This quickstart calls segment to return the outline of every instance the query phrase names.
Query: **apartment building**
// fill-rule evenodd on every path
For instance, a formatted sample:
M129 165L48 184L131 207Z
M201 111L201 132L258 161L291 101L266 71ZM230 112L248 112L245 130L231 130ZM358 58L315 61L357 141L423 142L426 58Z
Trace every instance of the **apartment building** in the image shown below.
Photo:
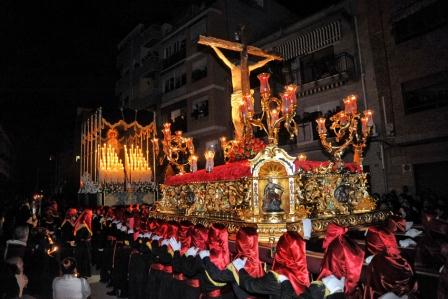
M178 21L172 25L164 24L158 27L154 26L145 29L145 25L139 25L123 39L119 46L118 67L121 71L122 77L117 83L116 90L124 106L136 109L148 108L157 110L158 123L171 122L173 130L182 130L186 135L194 138L194 142L200 156L204 149L213 145L217 147L219 138L224 135L229 137L233 135L230 111L230 95L232 91L230 73L209 48L197 44L199 34L231 40L235 40L235 33L241 25L245 25L245 37L248 43L252 43L264 35L293 21L294 17L288 9L271 0L219 0L205 2L200 5L192 5L189 10L179 14ZM235 62L240 58L235 54ZM144 56L151 60L143 61ZM147 63L145 71L141 70Z
M290 152L298 154L305 153L310 160L323 160L328 159L320 144L315 121L320 115L328 117L343 107L342 99L352 93L359 97L358 106L359 110L371 109L375 111L374 120L376 125L364 160L365 170L371 173L371 184L373 192L384 192L386 184L384 180L386 169L382 159L382 145L379 139L382 133L380 125L382 112L375 81L374 63L372 54L367 21L364 16L366 12L359 1L342 1L287 27L257 41L256 45L270 51L276 52L284 57L282 76L282 83L294 82L300 86L298 94L299 106L297 111L300 131L298 138L294 141L281 140L281 144ZM346 161L351 161L354 155L349 150L342 159ZM275 91L280 92L282 87L277 83Z
M387 171L386 175L389 189L400 190L403 185L409 186L411 190L417 193L423 193L429 190L440 196L447 196L445 171L448 167L448 60L447 46L448 19L444 1L422 0L424 1L402 0L393 1L382 0L378 1L369 1L365 8L369 13L367 18L374 61L374 69L379 99L384 108L381 118L382 125L386 128L384 137L385 160Z

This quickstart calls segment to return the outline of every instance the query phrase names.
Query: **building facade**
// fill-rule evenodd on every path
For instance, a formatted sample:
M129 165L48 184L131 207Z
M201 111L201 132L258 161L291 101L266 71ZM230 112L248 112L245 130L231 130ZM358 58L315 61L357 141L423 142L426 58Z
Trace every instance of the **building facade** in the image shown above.
M386 169L382 159L383 149L380 140L381 132L381 106L378 100L378 94L375 79L374 64L369 37L369 30L367 22L363 15L363 8L357 5L359 1L342 1L337 4L327 8L296 23L272 34L257 42L257 46L278 53L284 57L283 70L283 83L293 82L299 85L299 90L298 94L299 102L297 111L300 131L297 139L293 142L283 142L283 146L287 148L289 152L298 154L303 153L311 160L325 160L329 158L322 150L316 128L316 119L320 116L328 117L343 108L343 98L351 94L358 95L358 109L362 111L368 109L375 111L374 118L375 126L368 150L364 159L365 170L370 172L372 191L381 193L386 190L384 176ZM349 150L342 159L346 161L351 161L354 155ZM281 92L281 87L277 86L277 92Z
M448 60L447 46L448 18L446 13L445 2L432 0L416 1L407 0L391 1L382 0L368 3L364 9L369 12L367 20L370 32L369 36L375 63L374 68L379 99L384 109L381 118L382 124L385 128L384 142L388 189L400 190L403 185L408 185L413 192L424 193L429 190L440 196L447 196L445 172L448 166Z
M147 108L157 110L158 124L171 121L173 130L181 130L188 136L193 137L198 152L201 156L205 148L218 145L219 137L233 135L230 111L230 95L232 91L230 72L209 48L196 44L200 34L234 41L235 33L242 24L246 25L245 38L249 43L293 20L293 16L289 10L271 0L240 0L236 1L220 0L210 1L206 4L191 7L175 25L164 24L157 28L153 26L145 29L143 25L138 25L119 45L118 67L123 77L117 82L116 91L124 106L136 109ZM148 70L138 73L145 63L142 58L149 54ZM146 35L153 41L148 43ZM240 58L235 54L235 60ZM152 30L152 34L147 33Z

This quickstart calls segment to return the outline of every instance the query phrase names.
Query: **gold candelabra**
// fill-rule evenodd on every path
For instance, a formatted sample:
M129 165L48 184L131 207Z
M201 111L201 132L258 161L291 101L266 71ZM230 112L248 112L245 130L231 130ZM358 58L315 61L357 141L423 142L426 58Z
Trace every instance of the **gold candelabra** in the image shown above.
M344 106L344 110L337 113L329 118L332 122L330 128L335 136L336 145L328 140L326 124L326 119L322 117L317 119L317 129L320 139L322 145L327 152L329 152L335 162L340 164L342 155L347 148L352 145L354 153L353 162L362 167L362 155L372 128L373 126L373 110L366 110L362 113L358 113L357 104L358 99L355 95L351 95L343 99Z
M182 131L176 131L174 135L171 134L171 123L165 123L162 132L164 134L164 138L162 142L163 146L163 151L170 164L176 166L179 171L179 174L185 174L185 167L190 164L192 160L190 157L194 155L194 147L193 143L192 138L184 137Z
M270 73L262 73L257 76L260 82L260 90L262 114L260 118L254 118L253 111L253 100L251 95L244 96L243 114L250 125L260 128L266 132L268 136L269 144L278 145L278 134L282 122L284 122L284 126L290 134L291 139L298 135L298 127L294 119L296 113L297 103L297 99L296 94L298 86L294 84L285 85L284 91L280 94L280 98L272 97L269 82Z

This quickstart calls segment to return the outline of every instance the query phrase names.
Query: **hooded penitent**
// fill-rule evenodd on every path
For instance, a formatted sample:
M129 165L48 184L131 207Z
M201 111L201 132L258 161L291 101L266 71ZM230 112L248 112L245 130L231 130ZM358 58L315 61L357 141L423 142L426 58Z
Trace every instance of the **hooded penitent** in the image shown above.
M208 241L208 245L210 252L210 258L211 262L215 264L219 269L224 270L230 262L230 257L228 243L228 234L226 226L216 223L210 226L209 230Z
M192 240L192 234L193 224L188 221L184 221L180 223L178 234L178 239L181 243L181 248L180 253L181 255L185 253L191 246Z
M255 228L247 227L242 227L238 232L236 237L236 241L237 257L243 258L247 258L246 263L244 267L248 274L255 278L261 277L265 274L259 257L258 238L257 232Z
M360 277L365 255L364 251L357 243L346 236L347 228L332 223L328 225L325 240L324 238L323 246L325 253L322 263L320 273L318 278L319 280L332 274L339 279L345 276L345 286L344 290L346 294L350 294L356 290L356 287Z
M288 278L294 289L296 294L299 295L305 291L310 284L306 258L305 242L297 232L287 232L281 236L277 244L276 251L273 263L272 270L277 273L284 275Z
M388 292L392 292L399 296L414 292L417 288L412 267L401 255L394 235L397 230L404 231L403 220L391 216L387 224L384 228L378 227L370 227L366 236L366 243L368 251L375 255L372 259L366 270L366 284L364 290L364 299L374 299Z
M92 217L93 215L92 210L88 209L87 209L83 211L76 221L74 227L74 233L76 236L76 232L84 226L89 230L90 234L92 234Z
M208 235L208 229L201 224L196 224L192 230L192 239L191 246L193 246L199 249L200 250L205 250L207 249Z

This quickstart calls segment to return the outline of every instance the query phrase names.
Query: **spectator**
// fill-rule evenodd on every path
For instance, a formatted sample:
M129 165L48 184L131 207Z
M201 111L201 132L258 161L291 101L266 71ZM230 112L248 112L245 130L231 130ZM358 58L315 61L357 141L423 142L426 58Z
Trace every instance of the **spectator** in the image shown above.
M23 272L23 262L22 258L18 257L12 257L7 260L1 267L0 282L0 297L5 299L10 298L25 298L23 295L24 290L27 286L28 280L27 276ZM26 298L30 298L28 295Z
M15 228L13 236L13 239L6 241L6 246L4 254L4 258L5 260L12 257L16 257L17 256L22 258L25 256L27 244L29 233L29 227L24 225Z
M63 275L54 279L53 282L53 299L64 299L68 298L73 299L84 299L90 296L91 291L88 282L83 278L78 278L76 275L76 261L72 258L66 258L61 262L62 273Z

